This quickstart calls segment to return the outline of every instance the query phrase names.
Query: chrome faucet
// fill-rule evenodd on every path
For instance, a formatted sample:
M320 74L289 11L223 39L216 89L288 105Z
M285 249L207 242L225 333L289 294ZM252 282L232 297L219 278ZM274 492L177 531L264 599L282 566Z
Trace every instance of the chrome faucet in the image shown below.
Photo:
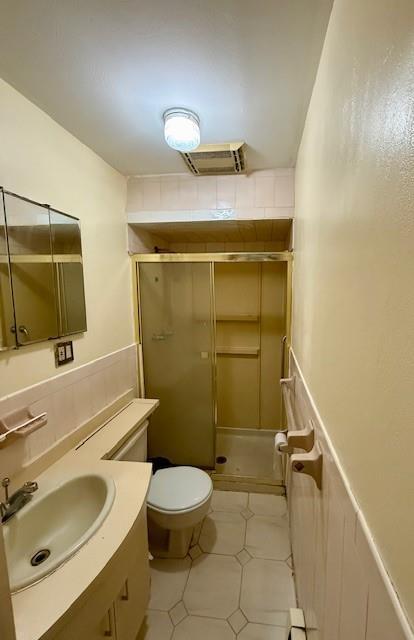
M15 492L9 497L9 493L8 489L10 482L10 478L4 477L1 483L5 491L5 502L0 502L0 512L1 522L3 523L10 519L14 515L32 499L32 494L39 489L37 482L31 481L25 482L22 487Z

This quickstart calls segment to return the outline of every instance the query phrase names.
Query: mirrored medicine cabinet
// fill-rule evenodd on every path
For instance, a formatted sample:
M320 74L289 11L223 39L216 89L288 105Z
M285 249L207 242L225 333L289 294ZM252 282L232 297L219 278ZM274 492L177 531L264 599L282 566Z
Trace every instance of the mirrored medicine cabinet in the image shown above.
M0 351L22 347L22 346L86 331L86 314L80 226L79 219L5 190L0 191Z

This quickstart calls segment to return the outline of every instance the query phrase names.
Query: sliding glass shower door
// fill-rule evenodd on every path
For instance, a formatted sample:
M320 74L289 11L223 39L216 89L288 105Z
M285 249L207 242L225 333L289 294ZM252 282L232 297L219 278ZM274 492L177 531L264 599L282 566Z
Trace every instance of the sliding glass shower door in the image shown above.
M213 469L215 460L215 436L213 366L214 349L211 289L211 267L210 263L139 263L139 282L145 392L146 398L160 398L160 406L151 419L149 434L149 457L164 456L175 464L185 464Z

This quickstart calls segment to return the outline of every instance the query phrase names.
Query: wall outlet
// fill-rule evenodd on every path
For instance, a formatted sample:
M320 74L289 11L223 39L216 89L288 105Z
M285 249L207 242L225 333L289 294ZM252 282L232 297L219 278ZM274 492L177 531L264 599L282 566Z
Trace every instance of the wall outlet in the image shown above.
M68 341L64 342L60 342L55 344L55 359L56 367L58 367L73 361L74 360L73 345L73 341Z

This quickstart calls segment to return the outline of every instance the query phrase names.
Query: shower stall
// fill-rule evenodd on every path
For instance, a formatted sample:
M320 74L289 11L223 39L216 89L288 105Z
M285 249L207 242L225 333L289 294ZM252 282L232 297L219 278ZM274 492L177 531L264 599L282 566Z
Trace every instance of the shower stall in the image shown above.
M216 486L223 488L248 488L254 484L254 490L275 491L283 484L282 467L273 453L274 434L285 426L279 379L285 374L285 359L290 337L290 320L292 253L288 251L251 253L139 254L133 255L136 298L141 395L160 399L160 407L152 418L149 433L149 456L166 458L174 464L188 464L211 470Z

